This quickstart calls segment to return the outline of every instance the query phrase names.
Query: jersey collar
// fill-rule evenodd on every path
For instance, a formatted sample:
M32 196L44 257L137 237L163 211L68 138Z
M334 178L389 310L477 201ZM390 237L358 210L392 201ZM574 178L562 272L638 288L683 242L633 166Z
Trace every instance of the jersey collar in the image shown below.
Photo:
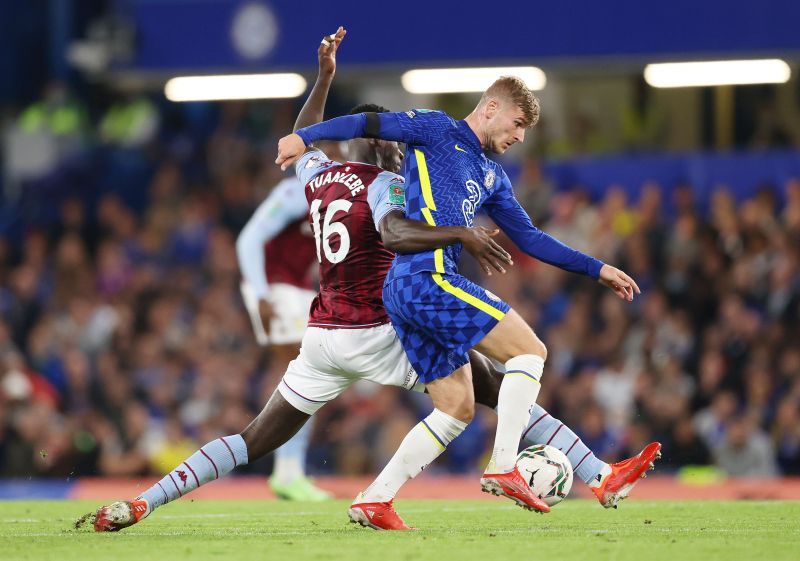
M351 164L360 165L374 167L379 167L373 164L370 164L363 162L347 160L344 165ZM381 169L383 168L378 168Z
M456 122L461 130L461 135L466 144L469 145L472 149L478 153L483 154L483 150L479 140L477 136L468 125L465 120L461 120Z

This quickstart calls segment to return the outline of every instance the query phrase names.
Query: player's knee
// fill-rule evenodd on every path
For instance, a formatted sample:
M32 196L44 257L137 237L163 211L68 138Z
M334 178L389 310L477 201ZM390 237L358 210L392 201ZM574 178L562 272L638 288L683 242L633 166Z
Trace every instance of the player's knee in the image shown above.
M463 399L449 401L448 403L433 404L442 412L464 423L470 423L474 417L475 411L475 404L474 399L468 399L465 395Z
M547 348L543 342L537 337L534 334L529 340L516 346L512 351L507 354L503 362L507 362L508 360L517 356L526 355L533 355L538 356L545 360L547 359Z
M541 358L546 361L548 352L546 346L538 337L534 337L534 342L532 346L532 352L529 354L534 354L541 357Z

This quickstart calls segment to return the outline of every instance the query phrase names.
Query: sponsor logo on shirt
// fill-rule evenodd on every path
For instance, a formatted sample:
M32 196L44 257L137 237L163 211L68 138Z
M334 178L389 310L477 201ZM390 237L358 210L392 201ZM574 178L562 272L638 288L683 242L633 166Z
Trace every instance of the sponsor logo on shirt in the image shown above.
M455 144L454 149L461 152L467 153L467 151L459 146L458 144Z
M468 193L468 197L462 201L462 212L467 226L471 227L474 221L475 214L481 199L482 194L479 184L473 180L469 180L465 183Z

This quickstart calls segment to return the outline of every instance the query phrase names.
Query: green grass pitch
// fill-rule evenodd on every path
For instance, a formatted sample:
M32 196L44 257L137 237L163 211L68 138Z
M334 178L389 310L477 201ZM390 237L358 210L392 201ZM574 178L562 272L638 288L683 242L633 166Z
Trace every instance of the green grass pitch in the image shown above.
M182 501L163 507L140 524L116 534L99 534L74 528L74 520L98 504L84 501L0 501L0 560L105 560L136 559L144 561L172 560L284 560L289 561L357 559L426 561L509 560L591 560L640 561L743 560L754 561L800 560L800 502L649 502L633 500L622 504L619 510L604 511L596 502L574 500L563 503L547 515L538 515L498 501L398 501L397 508L406 521L422 529L417 532L377 532L348 523L346 500L320 504L243 501Z

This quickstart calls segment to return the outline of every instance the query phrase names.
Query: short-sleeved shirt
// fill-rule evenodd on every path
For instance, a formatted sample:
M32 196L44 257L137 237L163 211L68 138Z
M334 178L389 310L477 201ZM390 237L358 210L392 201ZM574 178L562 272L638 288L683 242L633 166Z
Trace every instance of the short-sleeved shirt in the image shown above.
M389 321L383 306L382 285L395 255L383 246L377 227L383 217L392 210L404 210L405 190L403 177L372 165L355 162L338 163L330 160L321 151L313 150L306 153L296 164L296 173L304 188L309 207L309 218L315 239L320 275L320 292L312 305L309 326L340 328L362 328L383 324Z

